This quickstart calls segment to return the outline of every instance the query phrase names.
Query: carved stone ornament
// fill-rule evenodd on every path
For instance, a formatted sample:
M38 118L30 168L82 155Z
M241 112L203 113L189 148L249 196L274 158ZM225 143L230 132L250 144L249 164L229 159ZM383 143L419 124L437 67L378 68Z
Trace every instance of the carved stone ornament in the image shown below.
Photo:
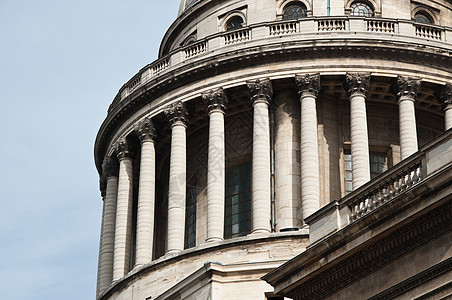
M271 99L273 94L272 85L270 79L266 78L268 79L259 79L251 81L247 81L247 85L251 95L251 99L253 103L257 101L265 101L268 103Z
M99 188L101 193L101 197L104 198L106 195L107 184L107 180L105 176L99 176Z
M317 97L320 90L320 74L318 73L316 74L309 74L297 76L295 76L295 80L298 87L298 89L300 97L304 95L309 95L315 97Z
M452 105L452 84L449 83L439 89L436 93L436 97L437 99L443 107L445 109L448 105Z
M184 104L180 101L175 103L171 104L166 108L165 108L164 112L171 124L173 124L178 121L183 123L186 124L188 123L188 113Z
M130 148L127 141L126 137L120 137L117 142L116 145L116 151L118 159L122 159L126 157L131 157L132 155Z
M393 86L393 92L398 98L403 97L408 97L413 99L414 100L417 94L421 84L421 78L415 77L407 77L399 75L397 79L397 83L396 86Z
M370 84L371 74L369 73L347 73L346 76L346 80L344 86L344 87L348 94L350 96L357 93L366 96L369 90Z
M107 157L104 158L102 165L102 176L106 178L107 180L107 178L112 176L117 177L119 172L119 167L116 159L112 159L112 158L107 156Z
M134 129L138 136L141 142L148 141L153 141L156 135L154 126L150 118L149 117L145 117L145 118L134 125Z
M202 97L203 101L207 107L208 112L210 112L214 110L219 110L223 111L225 110L228 103L228 100L226 95L223 89L221 88L217 88L219 89L214 89L209 91L202 94Z

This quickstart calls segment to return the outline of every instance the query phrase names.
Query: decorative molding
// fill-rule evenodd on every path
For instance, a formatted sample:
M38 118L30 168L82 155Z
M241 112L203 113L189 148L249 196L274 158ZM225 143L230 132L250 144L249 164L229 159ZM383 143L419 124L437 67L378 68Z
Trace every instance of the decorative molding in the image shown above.
M442 106L444 110L447 106L452 105L452 84L448 83L447 84L439 89L436 93L436 97L439 103L442 105Z
M300 97L306 96L310 96L317 97L321 87L320 84L320 73L315 73L317 74L307 74L303 76L295 75L295 79Z
M126 137L120 137L117 142L115 148L116 146L116 150L117 156L119 160L123 159L127 157L132 157L132 153L130 148Z
M371 74L367 72L363 73L346 73L346 76L344 86L345 89L349 95L350 96L357 94L362 94L360 95L366 96L369 90L370 84Z
M215 110L219 111L224 112L228 103L228 100L226 94L222 88L216 88L218 89L213 89L209 91L202 94L202 97L203 101L207 107L207 109L209 113Z
M452 230L452 202L449 202L433 210L374 243L364 248L333 266L326 269L306 281L288 293L288 296L297 300L306 299L321 299L338 291L350 284L357 281L384 266L444 233L448 231Z
M176 122L180 122L187 126L188 120L188 113L186 108L184 104L180 101L171 104L163 110L166 116L173 126Z
M270 79L266 78L267 79L259 79L248 81L246 83L248 88L251 95L251 99L253 103L264 101L268 104L271 100L273 95L273 91L272 86Z
M402 97L406 97L410 98L414 100L417 94L421 84L421 78L417 77L407 77L399 75L397 78L397 84L393 86L393 92L399 99Z
M149 117L145 117L145 118L134 125L134 129L142 143L146 141L153 141L156 136L154 125Z

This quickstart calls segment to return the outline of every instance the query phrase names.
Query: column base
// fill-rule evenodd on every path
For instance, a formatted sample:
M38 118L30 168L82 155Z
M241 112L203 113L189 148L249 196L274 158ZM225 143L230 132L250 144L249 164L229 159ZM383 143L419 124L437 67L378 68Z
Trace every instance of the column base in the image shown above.
M270 230L266 228L255 228L257 229L253 229L251 233L252 234L270 234Z
M212 242L220 242L224 240L223 238L219 237L211 237L209 238L208 238L205 240L207 243Z
M172 249L171 250L167 250L165 254L165 256L170 256L175 255L181 252L183 250Z

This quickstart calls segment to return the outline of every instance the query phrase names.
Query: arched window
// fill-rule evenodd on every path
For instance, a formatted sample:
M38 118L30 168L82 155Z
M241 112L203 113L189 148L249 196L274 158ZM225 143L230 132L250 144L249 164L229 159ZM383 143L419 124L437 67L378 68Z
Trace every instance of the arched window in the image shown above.
M244 21L242 17L238 16L234 16L228 20L226 24L226 30L228 31L238 29L243 27L243 25Z
M350 7L351 10L350 15L353 16L358 16L371 17L374 15L374 11L372 7L370 5L363 2L354 2Z
M432 18L426 13L422 12L417 12L414 17L415 21L415 22L419 23L428 24L433 24Z
M306 12L307 10L306 6L302 3L298 2L293 2L288 5L284 8L283 15L283 20L293 20L308 16Z

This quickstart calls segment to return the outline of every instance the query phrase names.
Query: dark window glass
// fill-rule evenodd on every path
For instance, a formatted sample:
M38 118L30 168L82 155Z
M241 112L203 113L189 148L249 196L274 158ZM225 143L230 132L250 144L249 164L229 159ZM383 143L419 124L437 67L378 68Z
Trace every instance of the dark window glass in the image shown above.
M244 163L227 169L226 174L226 188L225 211L225 238L229 238L247 235L251 230L251 204L250 181L250 163Z
M185 228L185 249L195 247L196 243L196 213L197 191L197 186L190 186L187 188L186 203Z
M294 3L290 4L284 8L283 16L283 20L292 20L301 18L307 16L306 10L307 10L305 5L301 3Z
M243 27L243 23L244 23L243 19L239 16L235 16L228 20L228 21L226 25L226 29L227 31L232 30L238 29Z
M427 24L431 24L434 22L432 22L430 17L424 13L420 12L419 12L415 14L415 22L420 23Z
M351 11L350 15L353 16L360 16L371 17L375 14L374 13L373 9L369 5L362 2L354 2L350 7Z

